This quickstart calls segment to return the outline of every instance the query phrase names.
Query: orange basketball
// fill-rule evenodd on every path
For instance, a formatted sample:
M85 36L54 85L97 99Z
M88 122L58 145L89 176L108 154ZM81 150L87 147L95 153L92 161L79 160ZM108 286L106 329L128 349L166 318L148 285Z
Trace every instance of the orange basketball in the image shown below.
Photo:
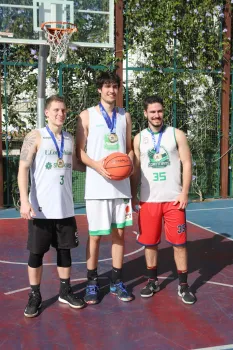
M114 152L105 158L104 165L104 167L108 172L111 176L112 181L113 180L122 180L126 178L130 175L133 166L131 160L128 155L118 152Z

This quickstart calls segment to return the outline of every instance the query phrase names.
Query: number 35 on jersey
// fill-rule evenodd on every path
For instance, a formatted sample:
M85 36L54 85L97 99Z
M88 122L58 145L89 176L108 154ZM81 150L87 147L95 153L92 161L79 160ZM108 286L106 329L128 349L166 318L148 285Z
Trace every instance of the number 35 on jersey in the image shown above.
M154 172L153 175L153 181L155 182L162 181L166 181L166 172Z

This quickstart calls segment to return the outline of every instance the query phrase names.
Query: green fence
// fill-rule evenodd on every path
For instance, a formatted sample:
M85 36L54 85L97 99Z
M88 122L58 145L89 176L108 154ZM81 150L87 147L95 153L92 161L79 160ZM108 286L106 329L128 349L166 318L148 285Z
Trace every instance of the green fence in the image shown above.
M193 162L193 178L190 197L202 199L209 197L219 198L220 174L220 122L221 100L221 78L217 72L194 71L184 72L178 69L175 73L169 69L162 71L137 67L126 67L128 76L125 86L125 108L131 112L133 123L133 135L146 126L143 111L143 97L155 93L165 97L165 122L179 128L186 132L192 152ZM2 100L3 104L4 126L5 135L4 140L4 205L9 206L14 205L12 195L17 189L16 182L18 162L18 157L13 155L12 152L19 152L23 137L20 142L20 132L35 127L36 119L36 80L35 65L30 64L16 65L6 60L4 64L4 86ZM56 70L56 78L54 83L54 77L50 77L48 83L54 91L62 93L66 98L69 109L65 128L75 135L76 116L84 109L98 102L98 95L93 81L96 74L101 67L95 67L95 69L83 69L77 65L61 65ZM31 81L34 91L26 98L19 98L17 105L14 98L16 92L10 89L12 79L23 73L25 77L31 75ZM74 202L78 204L84 204L84 194L85 174L73 172L73 190ZM26 79L22 79L17 88L20 92L31 89L31 85L25 83ZM17 125L18 132L11 132L11 125ZM26 124L27 117L31 124ZM50 67L50 71L56 68Z
M18 197L17 176L18 169L19 155L24 136L36 126L36 105L37 73L37 64L33 63L17 62L8 61L7 57L5 54L2 62L3 70L2 109L3 111L3 164L4 172L3 176L4 184L4 206L9 207L15 205ZM48 67L48 75L47 84L50 88L49 94L56 93L63 94L67 102L68 110L66 122L64 128L75 136L76 119L80 112L90 106L97 103L98 99L98 94L95 86L93 82L96 73L105 67L100 66L96 66L85 68L79 65L65 65L61 64ZM79 205L85 204L84 203L85 174L73 171L73 192L74 204ZM14 83L15 77L19 77L16 87ZM24 94L20 94L23 90Z
M133 125L132 137L147 125L143 113L143 99L149 95L157 94L164 98L165 106L165 122L183 130L187 135L193 158L193 179L190 194L191 198L203 199L208 197L220 198L220 166L221 114L221 89L223 76L222 65L222 43L227 40L224 25L223 2L219 1L213 8L209 8L207 0L200 2L197 9L191 0L184 5L183 1L155 1L138 3L133 0L124 1L125 24L124 91L124 107L131 113ZM15 190L18 156L21 147L17 142L22 140L21 135L36 127L36 118L38 66L37 57L39 47L32 48L25 46L0 45L0 62L2 69L2 91L4 166L4 205L9 206L13 205L12 194ZM67 64L48 65L46 73L46 96L56 93L64 95L67 101L68 111L65 129L75 135L76 116L86 108L96 104L99 98L94 82L99 71L115 68L117 63L112 50L102 49L80 48L76 51L68 50ZM85 174L73 173L73 191L75 203L83 205ZM230 147L229 180L229 196L233 196L233 189L231 164L233 153ZM230 137L230 146L233 145L233 131ZM231 107L233 108L233 92Z
M17 176L19 161L19 156L9 156L3 158L4 180L4 204L7 208L13 206L17 207L19 199L19 193L17 183ZM85 173L78 172L73 170L72 182L73 188L73 198L75 205L83 205L84 203L85 176Z
M128 77L127 84L126 104L133 117L133 133L135 134L145 127L146 123L143 112L143 99L150 94L157 94L165 98L165 122L184 131L187 136L191 150L193 162L193 179L190 194L190 198L198 198L201 200L205 198L218 198L220 191L220 127L221 105L221 86L222 80L218 72L196 71L183 72L178 70L176 72L167 70L161 71L149 69L145 70L138 67L129 67L130 77Z

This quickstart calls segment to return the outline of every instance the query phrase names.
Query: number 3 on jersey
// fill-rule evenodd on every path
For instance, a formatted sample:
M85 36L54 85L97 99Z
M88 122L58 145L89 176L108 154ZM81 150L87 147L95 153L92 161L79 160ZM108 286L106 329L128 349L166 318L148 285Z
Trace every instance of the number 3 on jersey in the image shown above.
M158 181L166 181L166 172L156 172L154 173L153 174L153 181L157 182Z
M60 185L63 185L64 183L64 175L60 175Z

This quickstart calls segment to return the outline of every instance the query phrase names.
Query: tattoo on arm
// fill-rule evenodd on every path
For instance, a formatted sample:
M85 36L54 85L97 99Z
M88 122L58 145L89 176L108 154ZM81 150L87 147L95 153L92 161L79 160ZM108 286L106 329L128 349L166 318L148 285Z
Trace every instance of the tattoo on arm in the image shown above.
M36 153L34 149L35 147L35 143L37 135L34 131L33 133L28 134L25 138L23 144L20 155L20 160L23 161L29 162L33 160L34 160Z

